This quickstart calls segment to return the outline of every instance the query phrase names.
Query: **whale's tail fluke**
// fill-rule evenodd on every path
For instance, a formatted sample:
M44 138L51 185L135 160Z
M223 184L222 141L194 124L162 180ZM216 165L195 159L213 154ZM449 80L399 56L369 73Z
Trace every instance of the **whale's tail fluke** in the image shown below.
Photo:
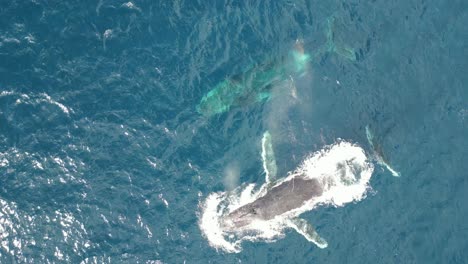
M351 47L343 43L340 43L335 36L336 32L336 17L333 15L327 19L326 24L325 37L326 35L326 42L321 46L317 50L312 57L317 58L321 56L325 53L334 53L344 58L353 62L357 59L355 50Z

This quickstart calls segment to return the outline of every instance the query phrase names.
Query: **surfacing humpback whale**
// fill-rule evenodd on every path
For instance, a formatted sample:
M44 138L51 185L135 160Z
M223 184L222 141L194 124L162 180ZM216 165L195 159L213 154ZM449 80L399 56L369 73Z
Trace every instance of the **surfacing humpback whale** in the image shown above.
M302 41L296 41L294 48L286 57L253 66L241 74L235 75L225 79L213 87L201 100L196 108L198 113L208 117L225 112L234 107L256 103L270 100L273 95L272 88L282 82L287 81L291 78L303 76L307 72L307 68L309 63L325 53L335 53L351 61L356 61L355 51L351 48L345 45L338 43L335 38L335 17L333 16L327 19L327 25L325 33L326 37L326 42L313 53L309 54L305 53Z
M320 248L324 248L328 245L326 241L318 235L313 226L303 219L297 218L298 214L292 212L296 209L301 208L306 202L318 197L323 194L323 187L319 180L315 178L310 179L301 174L293 175L283 180L275 182L276 178L277 165L274 156L270 133L268 131L264 133L262 140L262 157L266 178L265 184L260 191L261 194L258 199L231 212L222 220L222 225L225 230L230 231L236 231L242 229L248 229L249 225L256 221L268 221L285 214L290 213L286 223L290 227L296 230L308 240L314 243Z
M347 203L363 199L370 188L369 181L373 171L373 166L368 162L363 149L353 144L343 141L324 148L305 160L300 167L283 179L276 179L277 166L274 156L270 133L265 132L262 141L262 159L266 177L264 184L257 191L254 184L241 186L231 192L209 194L203 206L203 211L200 220L200 227L212 246L231 252L239 252L242 240L263 240L271 243L275 238L284 236L284 230L293 229L320 248L328 247L327 241L320 236L312 225L299 216L321 205L342 206Z

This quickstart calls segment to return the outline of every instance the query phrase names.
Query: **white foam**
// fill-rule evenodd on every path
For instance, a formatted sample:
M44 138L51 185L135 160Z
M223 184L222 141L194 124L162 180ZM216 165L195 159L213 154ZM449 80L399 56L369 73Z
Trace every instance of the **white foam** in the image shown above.
M73 111L61 103L56 101L49 96L49 95L45 93L33 94L27 95L29 94L22 94L16 93L12 91L3 91L1 92L0 93L0 97L10 96L14 96L18 98L16 99L15 103L16 105L23 104L28 104L37 105L43 103L47 103L55 105L61 109L64 114L68 115Z
M363 149L354 144L340 140L338 143L328 146L319 151L312 154L293 172L276 184L280 184L297 176L317 179L323 184L324 192L320 197L307 202L301 207L278 216L271 220L253 222L243 229L235 232L223 230L220 223L222 217L240 207L253 201L264 194L264 186L257 191L254 184L244 185L230 192L221 192L209 194L204 202L200 203L200 218L199 225L202 232L212 247L228 252L238 252L242 251L241 244L243 240L273 242L284 236L284 230L288 227L287 220L319 206L343 206L348 203L360 201L366 197L367 191L371 190L369 183L374 168L368 161Z
M9 162L8 159L4 158L5 157L0 156L0 167L7 167L9 166ZM0 155L2 154L1 152Z
M27 43L33 44L37 43L34 41L36 40L34 36L31 34L29 34L25 37L23 38L25 39L29 42Z
M320 203L324 203L335 206L342 206L347 203L354 201L359 201L364 198L370 187L369 183L373 170L372 164L368 162L363 149L348 142L343 141L315 153L301 165L297 173L305 173L308 177L320 179L325 188L323 194L320 198Z
M62 104L52 99L48 94L44 93L41 94L45 97L47 103L53 104L59 107L65 114L69 115L69 111L70 112L68 108Z
M3 42L6 43L12 43L19 44L20 42L21 41L16 38L3 38Z
M15 93L11 91L3 91L0 93L0 97L6 96L8 95L12 95Z
M215 248L224 250L228 252L238 252L241 251L237 248L235 243L229 242L225 239L224 234L220 226L219 221L221 214L218 210L218 206L222 201L225 197L224 193L214 193L209 195L202 206L203 211L199 223L201 230L207 239L210 245Z
M103 34L104 39L108 39L108 38L112 37L113 31L111 29L107 29Z
M164 198L162 193L161 192L158 196L163 202L165 205L167 209L169 205L169 204L167 200Z
M152 157L147 157L146 159L147 161L151 166L152 167L156 169L158 166L156 162L153 160L153 161L149 158L155 159Z
M128 2L123 4L120 6L128 9L133 10L140 12L141 12L141 9L138 7L132 2Z

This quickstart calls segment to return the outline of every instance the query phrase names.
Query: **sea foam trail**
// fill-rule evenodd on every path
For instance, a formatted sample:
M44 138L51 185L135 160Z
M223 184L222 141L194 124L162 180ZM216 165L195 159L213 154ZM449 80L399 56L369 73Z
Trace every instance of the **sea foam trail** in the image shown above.
M252 202L259 197L264 195L263 188L258 188L253 184L243 185L230 192L223 192L211 193L204 201L200 202L200 212L199 227L211 246L217 249L232 253L242 251L241 244L243 240L273 242L284 236L289 218L314 209L319 206L330 206L339 207L351 202L356 202L365 198L367 193L371 188L369 183L373 170L373 166L368 160L363 149L357 145L345 141L341 141L331 145L327 146L306 158L300 166L286 177L278 181L277 185L298 175L302 175L307 178L316 178L323 186L324 193L317 198L305 203L300 207L268 221L260 221L249 226L249 231L239 230L233 233L223 230L220 223L223 217L238 208Z

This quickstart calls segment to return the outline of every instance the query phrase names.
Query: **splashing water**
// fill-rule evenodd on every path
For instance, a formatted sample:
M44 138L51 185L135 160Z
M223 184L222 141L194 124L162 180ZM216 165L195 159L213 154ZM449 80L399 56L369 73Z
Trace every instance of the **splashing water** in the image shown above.
M227 252L236 253L242 251L241 244L243 240L273 242L285 235L284 231L287 227L286 221L303 213L314 209L321 205L339 207L351 202L356 202L365 198L367 193L371 188L369 183L373 170L373 165L369 163L363 149L357 145L344 141L340 141L312 154L293 172L283 179L279 180L277 185L299 175L309 179L316 178L322 185L324 191L322 195L314 199L307 201L301 206L267 221L257 221L250 224L248 230L229 231L223 230L221 223L223 217L238 208L252 202L265 194L265 186L258 188L253 184L244 185L239 187L231 192L220 192L209 194L205 201L200 203L200 214L199 225L201 230L211 246Z

